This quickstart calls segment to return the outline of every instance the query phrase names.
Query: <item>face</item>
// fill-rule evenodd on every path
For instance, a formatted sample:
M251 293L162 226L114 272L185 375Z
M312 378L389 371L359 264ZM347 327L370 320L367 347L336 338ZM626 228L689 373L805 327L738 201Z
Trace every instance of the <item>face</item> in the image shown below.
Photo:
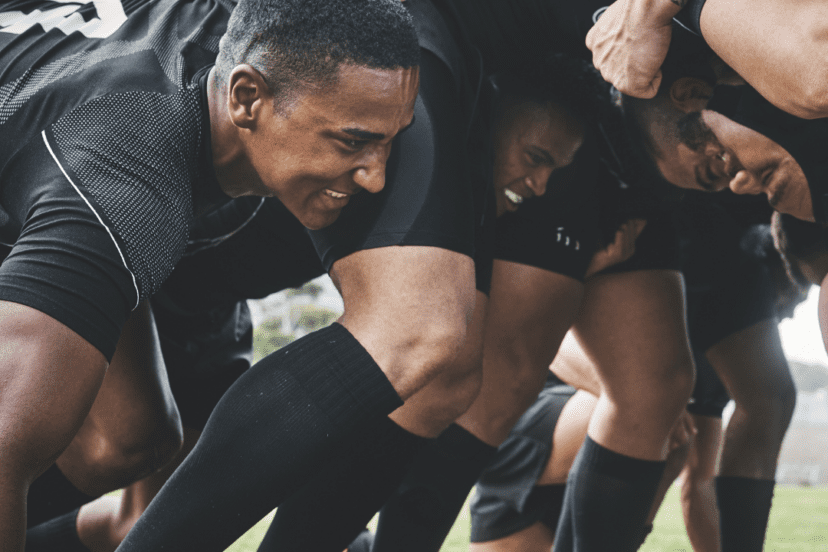
M508 103L495 125L494 140L494 167L493 174L496 197L497 215L516 210L524 199L543 195L546 190L547 181L554 170L570 164L583 141L583 128L574 116L554 103L541 104L529 101Z
M666 179L681 187L714 192L729 188L736 194L765 194L771 206L779 212L790 214L803 220L813 220L813 212L807 180L801 168L786 150L762 134L737 123L719 113L707 109L696 113L690 113L679 123L681 143L676 147L672 158L658 163Z
M412 122L419 81L418 69L379 70L353 65L342 65L337 82L301 96L281 112L273 105L272 94L260 103L257 121L244 136L246 157L259 181L249 183L247 193L277 197L307 228L318 229L332 224L353 195L362 191L376 193L383 189L385 181L385 169L393 138Z

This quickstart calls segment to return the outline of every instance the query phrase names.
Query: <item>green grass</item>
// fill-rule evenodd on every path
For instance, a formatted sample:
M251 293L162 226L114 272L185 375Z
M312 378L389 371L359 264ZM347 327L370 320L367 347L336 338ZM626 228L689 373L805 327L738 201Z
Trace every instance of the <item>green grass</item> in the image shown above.
M765 552L828 552L828 488L777 487L775 495L774 504L770 519ZM655 527L641 551L646 552L692 552L684 527L679 500L678 490L675 485L668 494L655 522ZM468 510L464 509L441 552L466 552L468 546L469 524ZM227 552L255 552L267 528L269 516L237 541Z

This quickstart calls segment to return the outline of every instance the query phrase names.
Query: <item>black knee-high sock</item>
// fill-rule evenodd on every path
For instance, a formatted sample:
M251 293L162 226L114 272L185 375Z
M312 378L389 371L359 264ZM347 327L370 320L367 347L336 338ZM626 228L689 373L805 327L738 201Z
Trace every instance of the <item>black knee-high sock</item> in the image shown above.
M27 530L25 552L89 552L88 548L82 544L77 532L76 524L79 508L61 516L38 525Z
M341 552L355 539L400 483L419 450L432 440L417 436L403 429L388 418L383 418L376 423L365 427L360 436L352 441L348 450L328 464L324 470L308 484L280 505L273 522L258 550L262 552Z
M715 481L720 524L722 552L762 552L775 486L775 481L731 476L719 476Z
M27 527L33 527L78 508L96 498L85 494L76 488L63 474L54 463L49 469L33 482L29 489L27 500Z
M453 424L419 455L402 483L382 509L372 552L437 552L448 534L472 487L498 449L485 443L458 425Z
M331 459L336 457L360 426L386 416L403 403L385 375L358 341L342 325L334 325L306 336L267 357L248 370L228 391L214 410L196 447L165 485L119 548L119 552L145 552L149 550L197 550L201 552L221 552L270 510L304 485Z
M622 455L600 446L587 436L571 469L568 477L563 509L556 534L554 552L603 552L609 550L620 552L630 552L636 550L640 543L642 531L665 466L665 462L642 460Z

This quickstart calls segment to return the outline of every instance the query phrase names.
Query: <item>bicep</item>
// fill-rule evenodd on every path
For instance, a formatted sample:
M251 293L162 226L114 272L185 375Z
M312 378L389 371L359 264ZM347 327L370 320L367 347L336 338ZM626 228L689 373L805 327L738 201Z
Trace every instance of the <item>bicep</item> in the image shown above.
M828 4L819 0L792 1L762 0L707 0L701 12L700 25L705 40L722 59L767 99L785 111L802 118L816 118L828 116L828 22Z

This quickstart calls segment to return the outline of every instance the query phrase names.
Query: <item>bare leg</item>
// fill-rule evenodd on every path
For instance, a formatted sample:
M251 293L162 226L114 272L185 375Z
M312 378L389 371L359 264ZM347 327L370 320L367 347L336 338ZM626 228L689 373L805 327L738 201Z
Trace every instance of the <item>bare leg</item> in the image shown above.
M694 415L694 420L698 431L686 465L681 478L681 497L683 514L689 538L695 552L720 552L719 524L714 483L714 479L721 440L722 423L720 418Z
M0 539L4 552L22 551L26 524L26 497L30 483L51 465L72 440L90 409L106 371L107 361L99 351L67 327L54 319L35 310L15 303L0 302L0 340L3 344L3 353L0 360L0 447L3 468L0 472Z
M692 390L694 368L686 334L682 279L677 272L665 270L647 270L598 276L587 283L580 315L574 327L577 337L597 369L602 392L589 426L588 436L570 473L555 551L633 550L640 541L640 528L644 526L663 475L668 449L668 437Z
M102 497L82 507L77 518L77 527L80 540L93 552L113 552L117 547L174 470L194 447L201 432L192 429L184 428L184 445L175 458L160 471L125 488L120 497Z

